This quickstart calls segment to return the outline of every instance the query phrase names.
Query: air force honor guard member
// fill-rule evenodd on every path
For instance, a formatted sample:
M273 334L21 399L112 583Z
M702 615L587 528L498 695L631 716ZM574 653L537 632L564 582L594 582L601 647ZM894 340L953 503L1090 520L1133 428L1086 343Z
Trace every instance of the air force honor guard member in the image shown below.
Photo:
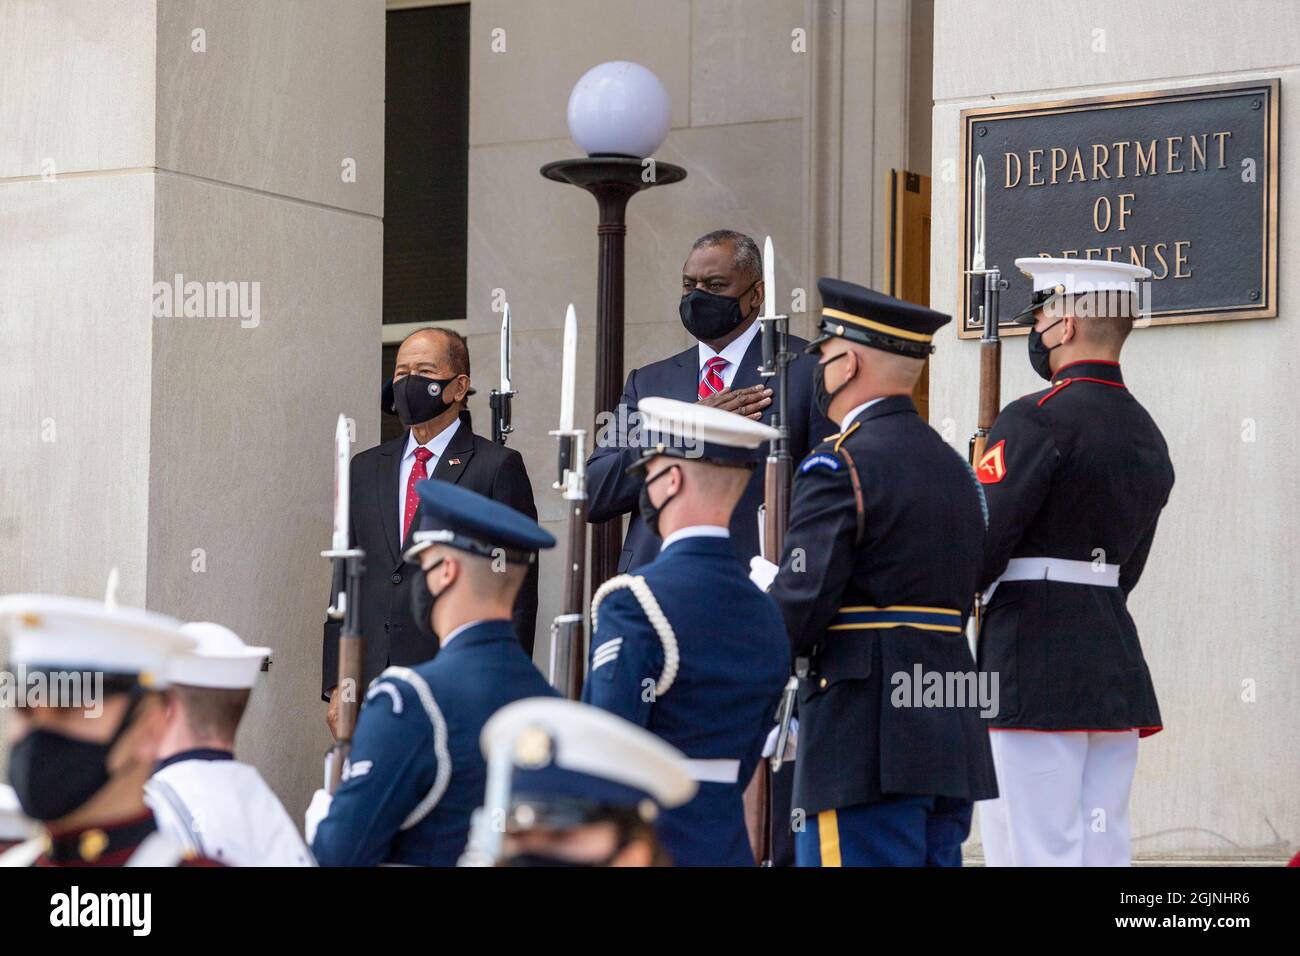
M230 629L207 621L184 624L180 631L197 641L194 649L172 656L166 670L171 691L167 717L168 724L154 775L145 786L146 799L155 814L160 829L192 852L233 866L309 866L315 863L282 803L253 766L234 759L234 740L253 688L271 648L248 646Z
M646 475L640 494L640 513L647 528L663 540L659 556L633 575L612 578L593 595L591 652L583 699L652 731L687 754L700 792L688 804L665 812L656 827L675 864L748 866L755 863L744 821L743 792L754 773L790 669L789 649L778 608L750 580L731 543L728 524L759 457L759 445L775 436L775 429L729 411L653 396L638 405L643 431L652 438L631 470Z
M343 782L332 800L320 790L309 809L308 836L317 860L323 866L394 864L454 866L465 848L472 812L482 802L486 770L478 738L487 719L502 706L521 698L556 695L521 646L510 620L515 599L538 550L555 546L555 539L530 518L505 505L447 482L429 478L416 486L420 501L418 524L403 558L422 570L412 587L412 615L419 629L442 646L432 660L413 667L389 667L370 685L359 717ZM313 827L327 806L328 815Z
M167 658L192 646L179 621L151 612L72 597L21 594L0 597L0 625L11 638L10 666L29 675L45 674L47 687L77 696L33 702L13 710L8 775L25 815L42 824L43 833L0 854L0 866L142 866L215 865L211 860L187 857L181 845L159 831L143 797L143 785L151 773L165 729Z
M1118 359L1136 314L1137 281L1151 276L1148 269L1116 262L1021 258L1015 264L1033 279L1033 300L1016 321L1033 327L1028 342L1029 361L1050 386L1010 403L997 418L976 471L989 503L989 526L982 579L986 603L977 652L982 671L1000 675L1001 707L991 734L1001 798L981 805L981 831L988 865L1129 865L1129 797L1140 738L1161 730L1161 719L1153 686L1126 599L1140 578L1175 477L1165 442L1153 419L1125 386Z
M480 740L488 768L485 807L477 813L464 865L648 867L669 863L652 827L662 808L678 807L692 798L697 789L683 754L650 732L595 707L563 699L537 698L511 703L496 713L484 727Z
M800 726L793 805L807 813L806 827L795 834L798 865L961 865L960 846L969 831L973 801L996 795L988 737L973 690L975 667L962 627L971 610L985 527L979 488L968 466L917 413L910 397L935 333L950 317L847 282L823 278L818 282L823 304L821 336L808 347L821 351L813 385L820 408L842 428L806 457L797 469L784 555L771 591L781 608L796 658ZM912 692L899 695L900 682L930 681L936 673L946 686L967 686L968 697L922 707Z

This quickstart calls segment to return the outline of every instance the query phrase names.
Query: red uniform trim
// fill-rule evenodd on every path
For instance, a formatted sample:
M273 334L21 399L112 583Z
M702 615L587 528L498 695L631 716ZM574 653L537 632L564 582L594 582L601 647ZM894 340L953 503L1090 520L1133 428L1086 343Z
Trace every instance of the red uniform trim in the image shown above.
M1059 392L1074 382L1081 381L1096 383L1121 388L1125 388L1125 384L1093 377L1080 376L1076 377L1071 377L1058 381L1055 387L1037 402L1037 407L1042 407L1045 402Z

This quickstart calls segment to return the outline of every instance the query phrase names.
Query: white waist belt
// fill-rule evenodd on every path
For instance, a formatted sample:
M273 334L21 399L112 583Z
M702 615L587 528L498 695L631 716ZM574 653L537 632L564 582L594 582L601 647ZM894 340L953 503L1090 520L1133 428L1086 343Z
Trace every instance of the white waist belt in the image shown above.
M736 783L738 779L740 763L739 759L688 759L686 763L688 772L692 779L698 782L725 783Z
M982 595L982 604L987 605L999 585L1004 582L1017 581L1043 580L1103 587L1117 587L1119 583L1120 566L1112 564L1099 564L1089 561L1042 557L1011 558L1002 574Z

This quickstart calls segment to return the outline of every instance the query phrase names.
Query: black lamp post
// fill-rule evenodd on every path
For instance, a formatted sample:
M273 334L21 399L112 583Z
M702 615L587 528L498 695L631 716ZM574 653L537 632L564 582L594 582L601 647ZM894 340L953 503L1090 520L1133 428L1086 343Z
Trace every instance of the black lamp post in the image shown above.
M596 153L590 156L548 163L539 170L545 178L578 186L593 194L598 204L597 334L594 405L596 414L616 409L623 385L626 206L631 197L644 189L678 182L686 177L686 170L673 164L621 155ZM617 573L617 562L621 549L621 521L612 520L593 527L591 567L592 589ZM573 105L571 100L570 113L572 127Z

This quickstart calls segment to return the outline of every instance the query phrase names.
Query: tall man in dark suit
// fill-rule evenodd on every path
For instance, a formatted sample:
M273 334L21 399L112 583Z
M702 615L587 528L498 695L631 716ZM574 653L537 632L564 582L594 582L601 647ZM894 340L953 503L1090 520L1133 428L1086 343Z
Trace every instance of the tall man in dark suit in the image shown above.
M631 371L615 415L616 429L608 435L601 431L587 466L589 520L598 524L631 512L632 516L617 569L621 574L651 562L659 553L661 540L644 525L636 510L642 475L628 475L625 470L639 459L639 448L629 446L627 427L641 398L656 396L711 405L770 424L773 391L764 385L758 371L761 360L760 313L765 295L761 254L752 238L732 230L717 230L697 239L683 268L679 317L698 343L676 355ZM792 335L788 346L796 355L788 370L791 456L797 461L834 428L816 408L812 398L812 357L802 353L807 341ZM763 470L758 468L750 478L730 521L731 544L744 562L759 553L757 510L764 497Z
M452 330L433 328L414 332L399 346L392 383L384 389L384 411L395 412L407 430L401 437L355 455L351 463L350 505L352 541L366 553L360 610L365 652L363 686L390 665L413 665L431 659L439 646L415 628L410 605L412 570L401 559L420 504L415 484L429 477L456 484L507 505L535 520L537 515L531 486L520 453L474 434L463 411L470 388L470 361L465 339ZM513 625L526 654L532 654L537 608L537 567L532 564L514 604ZM326 621L323 642L322 697L331 702L327 718L332 730L337 707L331 697L338 674L338 622Z

